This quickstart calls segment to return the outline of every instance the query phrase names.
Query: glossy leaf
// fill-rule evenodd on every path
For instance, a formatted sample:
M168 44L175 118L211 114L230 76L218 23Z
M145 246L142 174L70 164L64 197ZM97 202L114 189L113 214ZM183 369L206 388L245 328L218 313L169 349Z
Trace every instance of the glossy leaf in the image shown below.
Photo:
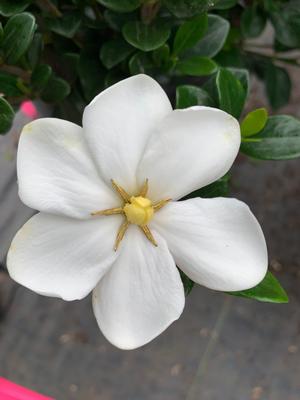
M197 86L189 85L181 85L176 88L176 108L181 109L197 105L209 106L213 106L214 102L208 93L203 89Z
M170 12L179 18L189 18L207 11L211 6L211 0L163 0L163 3Z
M141 5L142 1L143 0L97 0L98 2L106 7L111 10L114 11L122 13L127 13L132 11L136 9Z
M109 41L105 42L101 49L100 54L100 58L104 66L109 69L117 65L124 60L131 54L136 50L122 39L116 39Z
M78 30L81 23L81 17L79 13L66 13L60 18L49 18L45 20L47 27L52 31L58 34L67 38L72 38Z
M123 27L122 32L125 39L128 43L137 48L143 51L149 51L154 50L162 46L168 39L170 35L170 30L165 23L157 20L153 23L148 25L143 24L142 22L136 21L129 22Z
M180 26L176 33L174 41L173 50L173 54L177 55L181 53L185 50L194 46L203 36L207 28L207 24L208 22L206 13L185 22Z
M26 13L20 13L22 14L17 14L10 18L4 28L4 34L2 43L2 47L6 61L11 64L16 63L27 50L31 43L36 26L35 23L35 19L32 14Z
M292 116L284 115L270 116L263 130L256 135L242 142L241 149L242 152L256 159L275 160L280 160L296 158L300 156L300 121Z
M129 62L129 69L131 74L133 75L142 73L149 74L153 71L154 67L153 61L148 53L138 52L132 56Z
M0 3L0 15L2 15L6 17L9 17L15 14L23 12L28 6L31 2L31 0L1 0Z
M243 120L241 124L241 135L244 137L248 137L252 136L256 134L262 130L266 124L268 117L268 113L266 109L264 108L261 108L254 110L247 114Z
M241 20L241 29L244 36L248 38L252 38L256 37L260 35L264 29L266 24L266 17L264 13L255 5L254 5L250 7L246 7L242 15Z
M236 296L241 297L258 300L258 301L276 303L288 303L288 297L285 291L282 287L279 282L269 270L262 282L253 288L247 290L234 292L229 292L228 294Z
M0 134L3 134L7 132L10 128L13 122L14 114L15 116L14 111L10 104L2 97L0 97Z
M70 93L71 89L69 84L68 83L68 82L61 78L57 77L51 77L46 88L44 90L41 95L41 98L45 101L51 103L56 103L60 102L66 98Z
M288 103L290 97L291 87L291 82L288 74L286 70L280 67L278 67L272 64L269 64L266 70L265 74L265 78L266 90L269 102L273 109L276 110Z
M240 81L227 69L222 68L217 72L216 83L218 93L219 101L220 108L225 111L237 118L239 117L243 109L246 98L246 93Z
M213 73L217 70L217 64L212 60L208 58L204 57L196 56L194 56L190 58L189 59L178 62L177 67L176 65L177 70L184 74L194 76L202 76L209 75Z
M206 31L204 35L201 39L192 50L191 50L193 54L196 54L200 56L213 57L222 49L226 40L227 36L229 32L230 25L228 21L221 17L217 15L208 15L208 26Z
M185 196L182 200L184 200L197 197L206 198L225 197L228 195L229 189L229 175L227 174L215 182L214 182Z

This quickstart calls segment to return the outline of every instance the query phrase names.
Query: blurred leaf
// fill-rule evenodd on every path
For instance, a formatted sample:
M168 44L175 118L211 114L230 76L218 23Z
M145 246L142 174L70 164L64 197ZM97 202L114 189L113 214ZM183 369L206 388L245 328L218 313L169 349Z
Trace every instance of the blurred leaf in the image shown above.
M138 52L132 56L129 62L129 68L131 75L135 75L140 73L151 74L152 71L154 67L153 61L148 53Z
M260 35L264 29L266 24L266 16L256 4L254 4L254 5L246 7L241 17L241 28L242 32L245 37L250 38L256 37Z
M183 23L179 28L176 33L174 41L173 50L173 55L177 55L189 48L194 46L203 36L207 28L208 21L206 13L196 17Z
M8 63L12 64L16 63L27 50L31 43L36 26L35 23L35 19L32 14L26 13L23 13L15 15L9 19L4 28L4 35L2 43L2 47L4 52L4 56Z
M215 5L214 4L213 8L219 10L223 10L231 8L235 6L238 2L238 0L216 0Z
M2 24L0 21L0 44L1 44L3 37L4 33Z
M186 60L179 61L176 66L177 70L184 74L194 76L202 76L209 75L215 72L217 68L217 64L212 60L208 58L199 56L194 56Z
M163 4L167 7L170 12L179 18L189 18L207 11L211 5L211 0L163 0Z
M22 92L20 90L17 85L18 81L18 77L14 75L9 74L3 71L0 71L0 93L3 93L5 96L10 97L14 97L21 96Z
M229 31L230 25L228 21L221 17L216 15L212 15L208 14L208 27L203 37L202 38L191 51L192 53L200 56L213 57L222 49L226 40Z
M38 64L43 50L44 43L43 45L43 38L41 33L35 33L27 53L28 62L33 70Z
M122 30L123 35L127 42L133 46L143 51L149 51L154 50L162 46L168 39L170 35L170 30L164 22L157 20L155 22L149 25L146 25L141 22L137 21L133 21L126 23Z
M194 286L194 282L185 274L184 273L184 272L179 269L180 276L184 287L185 296L188 296L192 290Z
M110 27L111 28L116 31L122 31L122 28L127 22L136 20L138 16L136 12L135 12L128 14L123 14L117 13L107 9L104 13L104 17Z
M292 116L284 115L270 116L263 130L256 135L242 142L241 151L249 156L257 159L272 160L280 160L296 158L300 156L300 121Z
M125 13L130 12L136 9L141 5L142 1L143 0L97 0L98 2L106 7L111 10L122 13L123 12Z
M131 53L135 51L135 49L122 39L114 39L116 40L111 40L104 43L101 49L100 54L100 58L104 66L109 69L115 66L127 58Z
M77 12L72 12L68 13L64 13L63 17L53 18L49 18L45 19L45 21L47 28L56 33L67 38L72 38L75 34L79 28L81 23L81 15Z
M288 297L285 291L280 284L278 280L274 277L272 273L268 271L265 277L262 282L253 288L247 290L234 292L227 292L231 295L253 299L264 302L279 303L288 303Z
M264 108L260 108L255 110L248 113L243 120L241 124L241 135L244 137L249 137L254 135L261 131L264 127L268 119L268 113L266 109Z
M270 63L265 71L265 77L266 91L269 102L272 108L276 110L288 103L290 96L291 86L291 82L288 74L285 69L276 66Z
M0 14L6 17L9 17L15 14L20 13L26 9L31 2L31 0L1 0L0 3Z
M98 59L92 53L83 51L80 55L78 66L78 72L81 84L85 97L88 102L92 100L103 88L104 84L104 69Z
M60 102L66 98L70 93L71 89L69 83L64 80L61 78L52 76L48 83L47 87L45 88L41 94L41 98L45 101L51 103L55 103Z
M281 43L289 47L300 47L300 1L293 0L291 1L284 2L279 10L276 9L270 14L271 20L274 26L276 34L276 39Z
M52 67L46 64L41 64L35 68L32 74L31 78L31 82L33 89L40 91L40 90L44 89L48 82L52 74Z
M161 67L167 65L170 59L170 49L168 45L166 44L165 44L152 52L152 58L156 66Z
M222 68L217 72L216 83L218 92L220 108L225 111L237 118L239 117L243 109L246 97L245 91L240 81L227 69Z
M225 68L233 74L233 76L237 78L240 82L244 90L245 90L246 96L247 98L250 88L250 79L249 72L247 69L239 68L234 68L228 67L230 68Z
M13 122L14 116L15 115L13 109L7 101L2 97L0 97L0 134L3 134L7 132L10 128Z
M181 85L176 88L176 109L182 109L193 106L198 105L209 106L213 106L214 102L208 93L203 89L199 87L191 85Z
M225 197L228 195L229 189L229 175L227 174L218 180L208 185L189 194L182 199L180 200L185 200L196 197L205 198Z

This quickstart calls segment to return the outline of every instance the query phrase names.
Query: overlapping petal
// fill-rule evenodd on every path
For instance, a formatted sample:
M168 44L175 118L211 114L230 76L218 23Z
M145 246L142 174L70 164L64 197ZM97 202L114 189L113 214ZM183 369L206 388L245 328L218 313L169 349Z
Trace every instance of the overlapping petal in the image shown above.
M150 190L149 195L154 201L162 197L169 197L175 200L181 198L189 193L218 179L228 171L237 155L240 144L240 129L237 120L223 111L208 107L192 107L184 110L176 110L171 113L163 120L149 140L145 153L139 165L137 174L139 183L143 182L145 178L149 179Z
M158 247L154 247L141 233L138 227L131 226L119 250L120 254L113 266L100 282L93 293L93 304L94 312L100 328L108 340L113 344L122 349L132 349L143 345L150 341L157 336L182 314L185 300L183 287L178 270L164 240L157 233L153 232L158 243Z
M265 239L259 224L247 205L241 201L226 198L202 199L198 198L180 202L173 202L157 213L152 224L166 240L177 265L194 281L211 289L227 291L236 291L250 288L258 284L266 274L268 261Z
M147 140L160 122L172 109L168 97L156 81L145 75L138 75L122 81L112 86L101 93L86 107L83 117L83 128L95 160L103 176L108 181L112 178L125 187L130 192L134 192L136 188L136 169L143 153Z
M92 211L114 206L117 200L114 194L101 179L91 157L84 138L82 128L70 122L53 118L46 118L33 121L24 128L19 143L17 165L20 198L25 204L34 209L45 212L79 218L89 218Z
M24 286L41 294L49 296L60 297L66 300L81 299L89 293L116 259L117 255L113 250L115 235L122 217L114 216L108 218L102 217L90 220L78 220L71 218L40 213L31 218L19 231L12 242L7 259L8 271L13 279Z

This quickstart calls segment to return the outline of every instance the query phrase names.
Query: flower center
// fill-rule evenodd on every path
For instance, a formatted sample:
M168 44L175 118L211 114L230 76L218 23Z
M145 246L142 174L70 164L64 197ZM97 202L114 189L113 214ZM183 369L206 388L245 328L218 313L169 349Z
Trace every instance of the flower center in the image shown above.
M116 251L126 232L130 224L138 225L143 233L154 246L158 246L147 224L152 219L153 215L167 204L172 199L164 199L154 203L154 204L146 197L148 190L148 179L146 179L137 196L131 196L119 185L113 180L111 180L112 185L123 201L123 206L103 210L95 211L90 214L93 216L107 216L111 215L122 214L125 216L125 220L121 225L117 233L114 249Z
M129 203L126 203L123 209L128 221L133 224L141 226L145 225L152 219L154 212L153 208L152 203L148 198L141 196L132 196Z

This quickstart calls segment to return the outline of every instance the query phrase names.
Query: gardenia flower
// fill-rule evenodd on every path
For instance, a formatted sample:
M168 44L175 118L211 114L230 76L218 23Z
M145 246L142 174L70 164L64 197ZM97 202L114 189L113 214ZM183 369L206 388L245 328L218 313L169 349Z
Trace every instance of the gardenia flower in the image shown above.
M68 121L52 118L37 119L24 127L19 144L17 165L20 197L26 205L40 211L27 222L15 236L8 254L7 265L11 278L37 293L69 300L82 299L93 290L93 309L100 329L111 343L122 349L133 349L145 344L157 336L181 315L186 300L178 268L194 281L209 288L222 291L237 291L253 287L263 279L267 268L267 251L262 229L246 204L240 201L227 198L179 200L196 189L208 185L224 175L232 165L240 147L240 131L238 122L227 113L214 108L198 106L182 110L173 110L167 96L157 82L145 75L138 75L122 81L103 91L85 108L82 128Z

